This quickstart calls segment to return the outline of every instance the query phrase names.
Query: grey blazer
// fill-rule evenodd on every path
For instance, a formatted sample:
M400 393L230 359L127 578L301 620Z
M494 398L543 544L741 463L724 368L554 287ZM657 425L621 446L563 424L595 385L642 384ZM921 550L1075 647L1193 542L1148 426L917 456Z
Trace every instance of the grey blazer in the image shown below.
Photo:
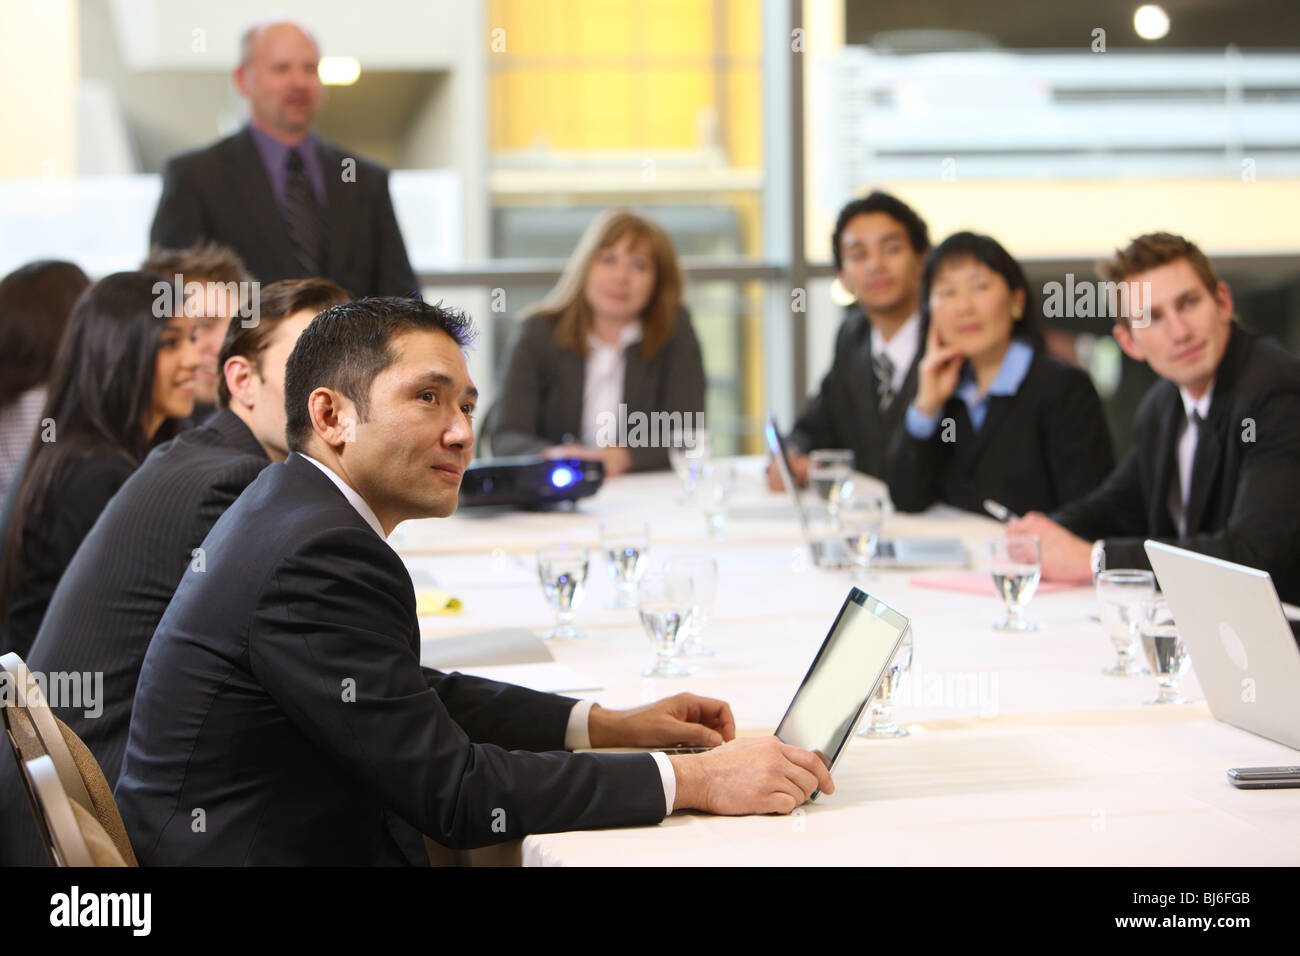
M556 341L551 317L538 315L526 320L517 331L506 361L499 396L482 429L494 455L532 455L549 446L579 440L582 423L586 360ZM674 334L658 354L648 361L641 357L639 344L627 347L623 398L629 414L629 432L636 426L631 413L678 412L684 418L704 411L706 383L701 350L687 311L683 308L678 315ZM666 447L629 447L635 471L670 467Z

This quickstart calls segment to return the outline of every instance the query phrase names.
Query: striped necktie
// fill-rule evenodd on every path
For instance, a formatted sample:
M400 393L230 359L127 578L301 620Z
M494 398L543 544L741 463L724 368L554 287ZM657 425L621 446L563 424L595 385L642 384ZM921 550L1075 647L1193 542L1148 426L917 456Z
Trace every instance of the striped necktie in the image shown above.
M893 380L895 369L892 361L887 354L881 352L872 354L872 365L876 383L878 407L880 411L886 410L894 398Z
M301 155L297 149L289 149L287 164L289 174L286 191L286 225L298 264L305 273L312 276L320 274L323 228L321 209Z

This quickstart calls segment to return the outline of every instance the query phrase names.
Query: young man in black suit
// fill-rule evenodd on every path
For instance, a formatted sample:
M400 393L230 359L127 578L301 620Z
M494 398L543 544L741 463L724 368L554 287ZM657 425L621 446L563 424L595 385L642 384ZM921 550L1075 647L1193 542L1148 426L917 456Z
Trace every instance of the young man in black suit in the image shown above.
M834 787L820 757L770 738L736 739L728 705L685 693L629 712L420 666L415 594L405 565L384 539L403 519L451 514L475 443L471 418L478 398L462 352L471 332L464 316L413 299L371 298L323 311L304 332L290 358L286 380L289 459L266 468L205 538L206 570L187 572L154 636L142 670L116 796L137 856L146 864L337 864L428 863L421 832L449 848L483 846L538 832L656 823L674 809L692 807L722 813L789 812L818 788ZM699 755L563 753L575 747L723 742L731 742Z
M59 583L25 663L38 673L104 674L92 705L54 707L57 715L79 735L99 763L111 788L118 778L139 674L150 639L187 568L203 569L206 560L198 549L214 523L268 464L285 459L284 369L299 335L320 310L349 300L348 293L327 279L305 279L275 283L262 290L259 323L249 328L233 322L220 351L221 382L216 394L220 410L207 422L156 448L115 495L81 545ZM42 865L48 861L12 761L0 762L0 865Z
M1133 449L1096 491L1047 517L1034 512L1012 524L1009 530L1037 534L1043 539L1043 578L1085 583L1101 568L1149 568L1142 541L1151 538L1269 572L1283 601L1300 602L1300 363L1300 359L1235 323L1230 288L1216 278L1210 262L1192 242L1167 232L1138 236L1107 265L1106 278L1112 282L1151 283L1145 313L1117 322L1113 333L1127 355L1148 363L1165 380L1153 385L1137 411Z
M792 473L799 484L806 483L810 450L840 447L854 451L856 471L883 478L887 448L917 390L916 368L922 353L924 340L918 300L923 263L930 244L927 226L914 210L895 197L878 191L848 204L839 213L831 242L838 280L856 299L838 330L832 365L818 391L804 406L789 437ZM768 467L769 486L776 491L782 486L775 462Z
M234 249L257 279L264 283L290 278L326 276L357 295L407 295L417 288L391 202L386 169L318 138L311 132L324 92L318 75L319 51L312 37L295 23L277 22L253 26L244 35L234 79L240 94L250 102L251 122L239 132L207 147L171 159L164 170L162 193L151 230L152 244L179 249L209 238Z

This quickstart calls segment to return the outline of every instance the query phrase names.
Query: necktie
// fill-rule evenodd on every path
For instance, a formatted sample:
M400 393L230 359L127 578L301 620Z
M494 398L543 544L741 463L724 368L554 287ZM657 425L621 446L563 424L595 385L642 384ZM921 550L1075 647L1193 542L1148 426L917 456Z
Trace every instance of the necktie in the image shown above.
M887 354L881 352L872 354L873 371L876 381L876 386L878 405L879 410L884 411L891 403L894 396L893 382L894 370L894 364Z
M1180 538L1185 538L1187 534L1188 511L1192 486L1194 481L1194 462L1204 420L1197 410L1193 409L1188 417L1188 426L1179 443L1177 458L1178 474L1170 495L1171 511L1177 525Z
M297 262L303 271L309 275L319 275L320 268L323 228L321 212L311 181L306 172L302 157L297 149L291 149L288 154L287 166L289 174L286 191L286 224Z

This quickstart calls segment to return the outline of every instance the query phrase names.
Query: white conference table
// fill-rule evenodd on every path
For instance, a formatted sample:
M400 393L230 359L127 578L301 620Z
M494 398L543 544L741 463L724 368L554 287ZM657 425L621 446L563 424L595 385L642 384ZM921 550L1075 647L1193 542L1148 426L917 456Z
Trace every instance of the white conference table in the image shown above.
M682 811L651 827L539 835L476 855L475 861L552 865L793 865L927 864L942 865L1300 865L1300 790L1240 791L1225 779L1228 767L1294 764L1296 751L1213 720L1192 672L1183 681L1184 694L1199 702L1177 707L1141 706L1156 690L1155 678L1112 678L1099 673L1115 654L1099 623L1091 588L1038 593L1027 610L1038 631L1015 636L991 629L1002 608L995 598L914 585L909 578L943 576L943 572L877 572L864 587L913 619L914 662L895 715L912 733L896 741L855 738L836 770L836 792L786 816L719 817ZM717 607L705 637L717 656L691 659L692 677L663 681L639 676L654 656L634 611L606 609L614 588L604 567L593 561L588 592L576 620L588 638L550 644L556 660L598 680L601 689L576 693L611 707L632 706L685 690L728 700L743 733L770 732L779 721L849 589L848 573L812 567L786 497L765 490L760 459L737 459L741 480L723 539L709 541L701 514L679 504L680 488L673 474L630 475L613 480L573 512L461 512L448 519L407 522L391 538L418 582L432 580L464 602L461 613L421 619L425 640L501 626L545 630L554 618L537 581L534 552L539 543L563 538L595 542L601 517L639 514L651 523L650 559L709 553L721 568ZM990 519L940 508L922 516L891 515L885 535L960 536L977 558L1000 526Z

